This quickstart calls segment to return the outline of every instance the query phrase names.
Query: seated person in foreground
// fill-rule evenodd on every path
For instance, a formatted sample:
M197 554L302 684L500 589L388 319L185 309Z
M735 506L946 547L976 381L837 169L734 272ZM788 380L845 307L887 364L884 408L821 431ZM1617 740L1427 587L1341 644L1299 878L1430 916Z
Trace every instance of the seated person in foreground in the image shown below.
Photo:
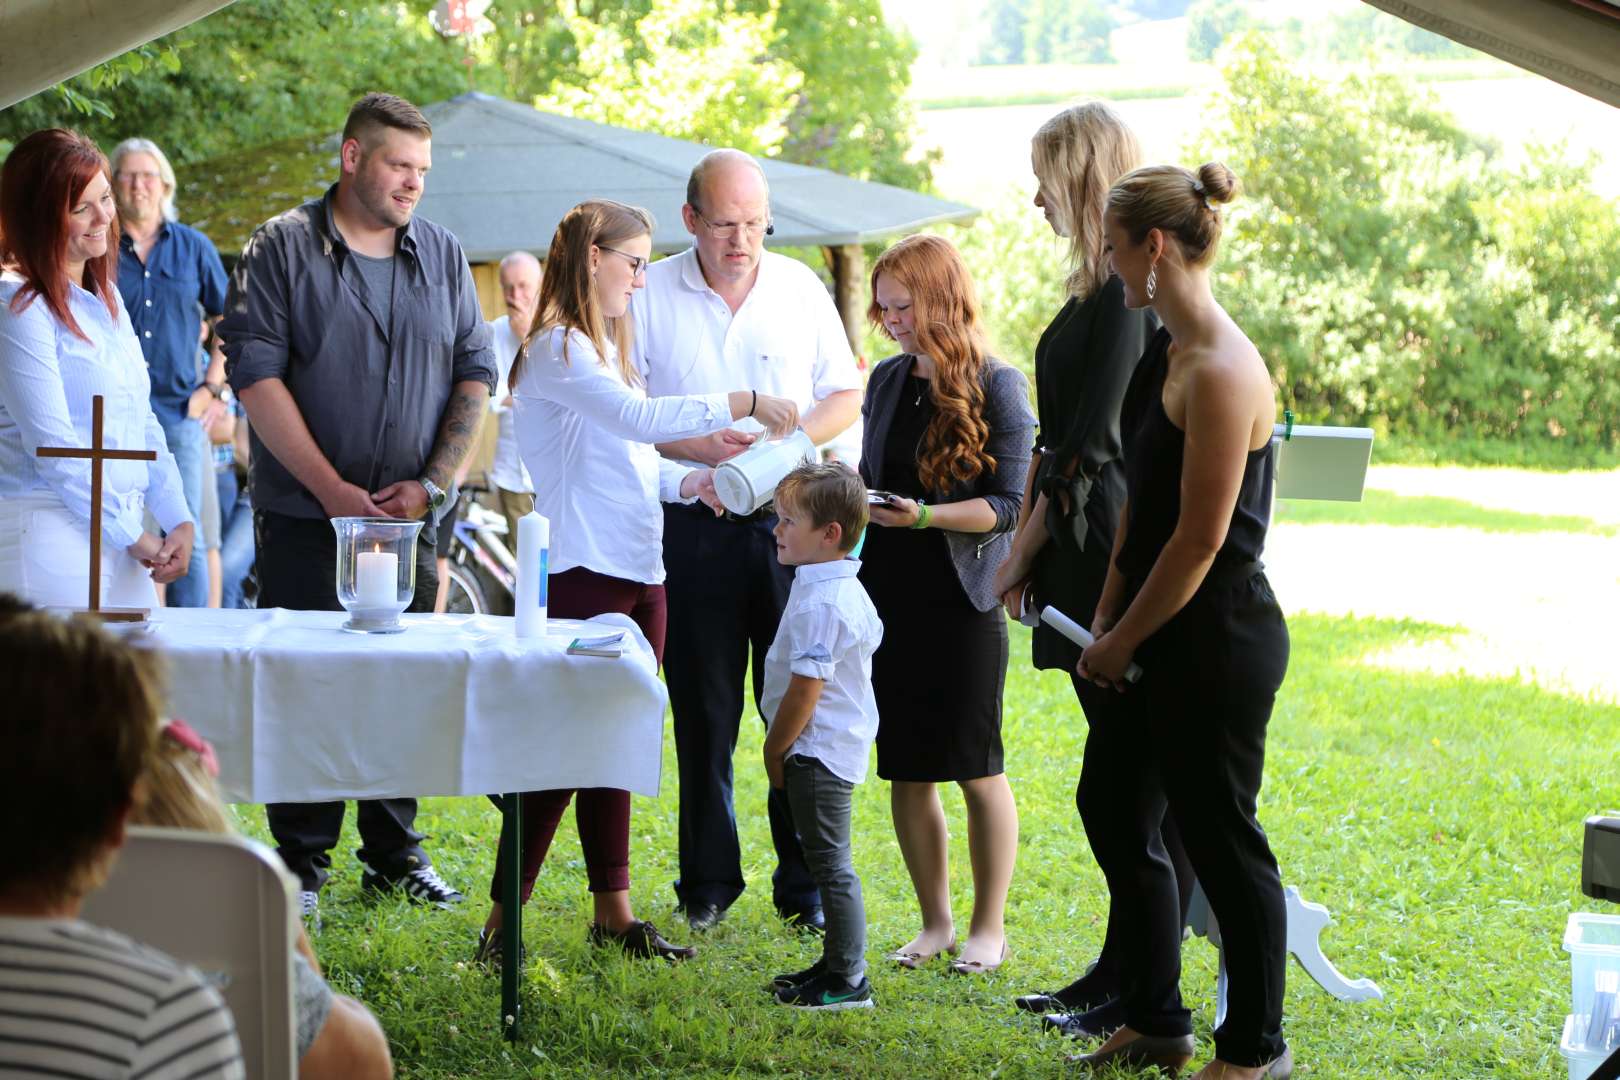
M393 1074L388 1042L377 1020L363 1004L353 998L334 994L321 975L321 968L301 923L293 950L298 1080L385 1080ZM144 778L142 802L130 823L234 835L234 824L216 785L218 767L212 746L182 721L172 720L162 726L162 733Z
M762 710L770 723L762 755L772 789L784 789L807 864L820 895L826 919L822 957L810 968L772 980L778 1003L810 1010L869 1008L875 1004L865 970L866 923L861 884L850 855L852 788L863 781L879 721L871 683L872 657L882 639L883 625L857 576L861 563L850 557L868 522L866 487L858 475L841 464L802 465L782 481L775 492L777 559L797 569L786 606L764 666Z
M151 658L86 621L69 621L34 611L0 593L0 747L0 820L13 825L8 855L0 864L0 1074L155 1080L240 1078L245 1075L235 1024L221 997L198 972L118 934L78 920L83 899L105 881L117 855L157 731L159 695Z

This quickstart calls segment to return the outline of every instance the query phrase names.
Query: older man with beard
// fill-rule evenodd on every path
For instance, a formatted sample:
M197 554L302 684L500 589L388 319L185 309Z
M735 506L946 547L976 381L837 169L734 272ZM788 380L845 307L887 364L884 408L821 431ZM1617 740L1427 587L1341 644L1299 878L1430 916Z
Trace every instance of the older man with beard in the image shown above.
M499 279L506 313L490 323L500 377L490 408L497 414L498 431L491 476L500 509L508 524L507 543L516 551L517 520L534 508L533 483L521 459L512 417L512 398L507 379L518 352L529 333L539 295L542 271L539 260L528 251L512 251L499 263Z
M431 611L437 584L434 562L435 525L450 503L456 469L471 446L498 372L464 252L452 233L413 214L431 164L431 125L413 104L392 95L372 93L359 100L348 115L340 150L341 175L325 194L264 223L249 240L233 275L221 326L230 380L251 422L259 607L336 611L334 532L327 519L342 516L428 517L417 547L416 594L410 611ZM415 799L383 799L358 803L363 889L402 892L414 902L448 907L464 899L433 870L414 825ZM300 879L302 909L312 922L340 832L344 803L269 804L268 819L282 859Z

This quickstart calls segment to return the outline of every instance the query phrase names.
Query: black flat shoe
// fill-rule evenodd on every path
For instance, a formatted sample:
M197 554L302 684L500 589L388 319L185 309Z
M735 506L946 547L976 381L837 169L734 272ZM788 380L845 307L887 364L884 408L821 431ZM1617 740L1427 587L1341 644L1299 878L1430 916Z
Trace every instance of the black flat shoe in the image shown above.
M1118 998L1120 993L1117 980L1110 976L1101 975L1097 971L1098 964L1094 961L1079 978L1057 991L1042 991L1015 998L1014 1003L1018 1009L1038 1014L1050 1012L1082 1013L1098 1007Z
M589 933L589 940L594 945L618 944L629 955L641 958L661 958L673 963L693 958L698 954L694 947L676 945L663 938L651 922L640 921L621 932L614 932L599 924L592 924Z
M1039 991L1034 993L1019 996L1014 999L1014 1004L1017 1009L1036 1014L1042 1014L1050 1012L1067 1012L1070 1006L1058 998L1055 993Z
M1111 1066L1121 1066L1134 1069L1155 1067L1176 1078L1192 1059L1196 1047L1193 1035L1189 1035L1169 1037L1141 1035L1111 1050L1100 1050L1089 1054L1070 1057L1068 1061L1086 1071L1099 1071Z
M705 932L722 922L725 916L725 910L714 904L706 903L693 903L686 906L684 910L689 929L695 932Z
M825 919L822 907L817 905L805 908L794 908L778 906L777 911L780 918L798 931L821 934L825 932Z
M1125 1024L1125 1013L1122 1002L1117 999L1083 1012L1049 1013L1042 1017L1043 1030L1055 1030L1068 1037L1079 1039L1103 1039Z

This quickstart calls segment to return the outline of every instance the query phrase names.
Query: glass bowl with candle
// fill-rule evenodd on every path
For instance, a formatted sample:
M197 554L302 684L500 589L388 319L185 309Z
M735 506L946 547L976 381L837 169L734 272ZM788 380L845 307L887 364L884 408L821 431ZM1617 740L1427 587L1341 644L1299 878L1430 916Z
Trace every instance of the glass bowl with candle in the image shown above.
M395 633L405 629L398 616L411 604L415 590L416 544L423 522L383 517L338 517L330 520L337 536L336 587L337 599L350 616L341 629L362 633Z

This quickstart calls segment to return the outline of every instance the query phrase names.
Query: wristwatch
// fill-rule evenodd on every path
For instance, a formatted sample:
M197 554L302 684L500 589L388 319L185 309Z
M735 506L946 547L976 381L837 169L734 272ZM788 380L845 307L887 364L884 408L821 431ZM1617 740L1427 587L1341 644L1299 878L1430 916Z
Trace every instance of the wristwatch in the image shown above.
M423 486L428 498L429 511L436 516L444 506L447 500L447 493L426 477L421 477L418 482Z

